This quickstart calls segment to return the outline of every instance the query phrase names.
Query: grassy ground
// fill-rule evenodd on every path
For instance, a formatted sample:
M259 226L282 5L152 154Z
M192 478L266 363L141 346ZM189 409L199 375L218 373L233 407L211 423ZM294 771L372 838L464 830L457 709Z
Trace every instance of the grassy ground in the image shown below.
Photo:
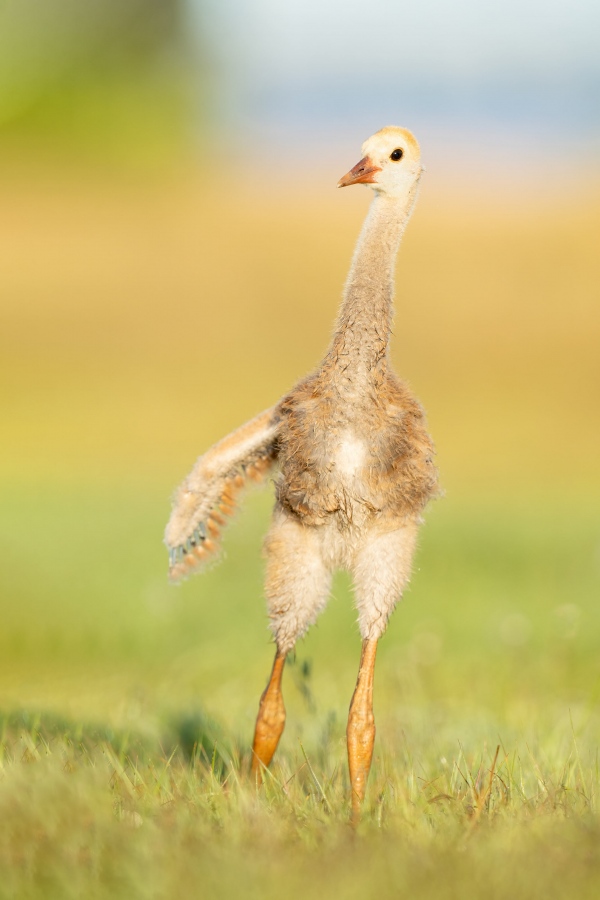
M260 547L272 503L266 493L254 493L227 533L225 563L178 589L167 584L161 538L171 490L203 446L271 402L319 357L366 197L322 202L316 229L313 199L275 193L259 206L254 195L217 197L194 182L112 186L15 178L4 185L2 373L8 439L2 443L0 542L3 552L0 658L0 897L399 897L597 897L600 886L599 749L600 516L598 509L597 343L600 320L593 300L599 261L592 235L598 206L593 199L525 206L516 197L436 207L426 195L403 249L396 357L429 409L447 495L429 510L411 588L381 644L376 676L377 746L363 822L355 835L349 830L344 730L360 652L348 580L340 575L327 610L284 673L288 723L272 773L258 792L245 775L254 716L272 659L262 600ZM237 240L232 254L229 235L233 219Z
M266 525L267 504L257 497L230 531L226 564L182 589L165 587L152 533L161 520L162 500L133 492L92 497L64 492L45 498L43 518L39 518L39 497L4 498L11 513L10 539L29 560L32 523L37 534L35 570L24 580L22 558L10 569L22 575L9 590L0 667L3 702L0 789L2 896L62 897L245 896L417 896L596 896L600 877L598 773L600 666L597 653L600 517L590 509L534 509L516 515L497 506L457 509L449 501L431 511L412 588L382 642L377 674L377 746L364 821L356 838L349 833L344 730L359 648L346 581L338 580L330 608L300 647L285 676L288 725L272 775L258 793L245 775L253 717L270 662L260 592L259 533ZM57 564L68 547L69 566Z

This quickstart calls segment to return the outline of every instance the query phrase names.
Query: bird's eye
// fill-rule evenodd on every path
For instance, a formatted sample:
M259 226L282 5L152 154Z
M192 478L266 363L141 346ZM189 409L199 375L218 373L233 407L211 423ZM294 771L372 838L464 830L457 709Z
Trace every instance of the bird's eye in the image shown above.
M397 148L399 149L396 149L391 153L390 158L393 161L398 161L402 158L403 154L403 150L401 148Z

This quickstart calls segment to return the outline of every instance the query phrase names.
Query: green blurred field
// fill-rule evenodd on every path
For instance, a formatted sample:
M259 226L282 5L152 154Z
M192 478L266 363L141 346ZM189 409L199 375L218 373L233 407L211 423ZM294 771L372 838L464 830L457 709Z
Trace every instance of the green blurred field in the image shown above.
M215 170L136 178L87 172L27 172L12 160L0 188L1 370L3 417L0 541L3 549L0 708L3 726L0 760L0 896L13 897L330 897L597 897L600 880L598 796L600 576L599 261L597 246L600 194L596 186L540 197L427 182L400 254L394 358L427 407L447 496L429 510L412 585L381 646L376 684L377 747L364 824L356 841L346 828L345 716L355 680L359 646L347 579L339 576L329 608L303 643L285 675L288 724L272 778L258 796L242 775L256 709L272 657L262 599L260 549L271 502L268 492L253 494L227 535L225 563L180 588L168 587L162 535L171 491L203 448L278 398L323 353L368 194L332 189L339 172L316 174L312 183L234 184Z

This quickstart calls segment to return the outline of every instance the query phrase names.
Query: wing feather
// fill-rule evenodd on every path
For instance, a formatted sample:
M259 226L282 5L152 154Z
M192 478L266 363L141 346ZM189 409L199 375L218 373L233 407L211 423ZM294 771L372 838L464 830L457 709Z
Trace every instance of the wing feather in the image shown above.
M228 435L203 454L175 493L172 512L165 533L165 543L169 551L169 573L171 580L177 581L195 571L218 552L220 531L227 517L235 511L237 494L251 481L262 481L277 459L279 422L278 407L272 407Z

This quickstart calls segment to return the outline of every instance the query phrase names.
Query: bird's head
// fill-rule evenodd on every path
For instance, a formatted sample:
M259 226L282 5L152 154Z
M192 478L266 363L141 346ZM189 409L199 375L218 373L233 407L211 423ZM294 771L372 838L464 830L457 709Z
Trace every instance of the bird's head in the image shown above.
M372 187L375 191L392 196L405 196L419 180L423 169L420 162L420 149L417 141L410 131L399 127L389 126L382 129L366 140L362 147L363 158L337 183L339 188L355 184L366 184Z

